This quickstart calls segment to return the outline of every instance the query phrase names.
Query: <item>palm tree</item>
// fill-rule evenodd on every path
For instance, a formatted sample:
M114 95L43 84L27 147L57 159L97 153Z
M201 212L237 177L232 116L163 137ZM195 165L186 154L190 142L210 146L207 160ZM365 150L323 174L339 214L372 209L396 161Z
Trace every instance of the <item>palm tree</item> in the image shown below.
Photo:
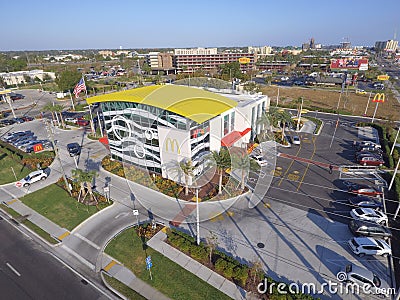
M52 116L52 121L53 123L55 119L56 120L54 113L55 113L54 105L51 103L49 103L42 108L46 111L47 111L51 112Z
M62 127L66 127L65 126L64 120L62 116L62 112L64 108L64 106L59 104L53 106L53 109L56 114L59 113L59 115L61 122Z
M97 176L97 172L93 170L89 171L85 171L81 169L73 169L72 172L72 178L76 180L79 184L80 185L80 189L78 197L78 202L83 202L87 195L88 193L90 196L91 202L94 200L97 206L97 200L93 194L92 188L92 184L93 178ZM81 195L83 196L82 201L81 199ZM85 193L86 188L87 192Z
M214 160L216 165L218 176L219 174L219 194L222 194L222 182L223 174L226 169L230 167L231 163L230 162L230 156L228 150L224 148L221 148L219 152L217 151L212 151L209 158Z
M291 122L291 118L290 114L286 111L285 110L281 110L276 116L276 118L277 122L281 125L282 131L281 139L282 143L284 141L285 133L284 134L285 130L286 123L287 123Z
M238 169L241 171L241 182L240 182L242 191L245 187L245 183L246 171L249 170L250 166L250 160L249 156L245 153L234 153L232 156L232 164L233 168Z
M193 177L193 171L195 167L193 165L191 160L183 160L179 162L179 166L185 176L185 195L188 195L189 189L189 178Z

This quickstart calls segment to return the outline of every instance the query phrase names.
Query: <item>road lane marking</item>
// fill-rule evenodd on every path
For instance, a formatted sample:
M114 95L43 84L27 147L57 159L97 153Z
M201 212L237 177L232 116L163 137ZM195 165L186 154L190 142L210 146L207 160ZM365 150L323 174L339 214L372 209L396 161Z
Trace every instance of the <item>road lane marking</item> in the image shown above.
M60 240L62 240L69 235L70 235L70 232L67 231L65 232L57 238Z
M289 165L287 169L284 174L280 180L278 184L278 188L282 183L282 182L288 173L289 173L290 169L292 166L295 160L296 159L292 159L292 160ZM300 152L301 148L301 144L300 144L297 152L295 156L297 157Z
M7 263L6 264L16 275L20 277L21 275L11 264Z
M87 243L98 250L99 250L102 248L96 244L85 237L78 233L76 233L73 235L79 238Z
M306 168L302 177L298 185L297 190L297 192L300 188L308 171L310 164L308 161ZM313 158L315 154L316 150L315 137L312 137L313 149L312 155L311 155L310 160L310 162Z
M115 265L117 265L117 262L114 260L113 260L103 269L107 272Z

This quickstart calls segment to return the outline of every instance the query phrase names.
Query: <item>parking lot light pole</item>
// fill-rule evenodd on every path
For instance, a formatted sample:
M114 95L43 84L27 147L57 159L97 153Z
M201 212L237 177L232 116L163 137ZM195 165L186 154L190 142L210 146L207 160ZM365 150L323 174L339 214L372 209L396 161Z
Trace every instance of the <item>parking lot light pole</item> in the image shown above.
M397 141L399 135L400 129L400 125L396 134L396 136L394 140L394 142L391 149L390 154L391 155L392 155Z
M366 108L364 114L365 117L367 114L367 112L370 100L372 93L372 91L370 91L367 103Z
M299 131L301 116L302 109L303 105L303 97L301 97L301 104L300 108L299 115L297 123L297 131Z
M199 200L198 193L198 189L196 186L196 207L197 221L196 219L197 223L197 230L196 228L197 236L197 245L200 245L200 229L199 222L200 224L199 217Z

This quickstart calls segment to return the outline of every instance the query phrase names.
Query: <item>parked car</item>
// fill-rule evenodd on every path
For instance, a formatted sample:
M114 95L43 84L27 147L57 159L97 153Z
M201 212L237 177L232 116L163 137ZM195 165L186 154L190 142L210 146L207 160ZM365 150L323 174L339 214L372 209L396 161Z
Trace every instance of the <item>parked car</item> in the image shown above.
M1 120L0 123L0 127L2 127L14 124L15 122L13 120L7 119L5 120Z
M379 148L375 146L360 146L359 148L358 146L357 152L363 151L367 151L379 153L383 153L383 151Z
M255 155L250 157L255 160L259 166L267 166L268 164L268 162L260 155Z
M348 243L351 249L355 254L361 257L368 255L377 255L385 257L392 254L391 247L382 239L375 239L368 237L355 237L348 241Z
M355 153L355 156L356 158L364 156L372 156L370 155L382 158L383 157L382 152L378 149L374 150L368 151L359 151Z
M366 156L360 157L357 161L360 165L367 166L381 166L385 163L383 159L379 157L371 155L370 156Z
M373 294L378 295L383 295L387 296L390 291L390 288L387 282L386 282L380 278L376 274L369 270L358 266L354 264L347 264L338 274L342 275L342 278L338 275L338 279L344 281L358 285L363 288L364 291L369 291Z
M11 119L15 122L14 123L20 124L25 122L24 119L20 118L16 117L18 118L15 118Z
M47 174L42 170L40 170L32 172L23 179L18 182L17 181L17 186L19 185L25 187L27 187L31 185L31 184L41 180L45 180L47 178Z
M21 94L15 93L11 93L10 95L10 99L14 101L17 100L24 99L25 96Z
M357 148L362 147L372 147L381 149L381 145L377 143L370 141L362 141L357 143Z
M5 135L1 137L2 140L7 142L12 139L16 137L23 136L27 134L28 132L32 132L30 131L17 131L15 132L10 132Z
M362 89L356 89L356 94L358 94L363 95L368 93L364 90Z
M292 143L296 145L300 145L301 141L300 143L300 139L299 136L293 136L292 139Z
M365 208L370 208L380 210L384 207L383 206L382 201L376 198L373 198L362 195L359 195L355 197L351 197L349 200L349 203L355 206Z
M392 237L392 235L391 231L387 227L371 222L359 220L351 220L348 226L351 232L356 236L364 236L378 238L388 239Z
M346 185L349 193L358 194L364 195L377 197L381 197L383 193L382 191L377 189L374 187L368 185L355 183L348 181L346 181L342 182Z
M67 145L67 149L71 157L75 156L80 155L81 151L81 146L77 143L70 143L68 144Z
M78 119L76 123L77 125L81 126L85 126L89 125L89 121L87 120L82 119Z
M385 224L388 220L388 217L383 212L369 208L355 208L357 209L352 209L350 212L351 217L354 219L359 220L363 220L367 221L374 222L381 225Z
M19 146L29 141L36 140L37 140L37 137L35 136L24 136L26 137L22 137L17 140L11 143L14 145L14 146L18 148L18 146Z
M65 122L67 122L71 123L76 124L78 120L75 118L67 117L66 119L65 117Z
M34 118L29 116L24 116L20 118L22 119L26 122L35 120L34 119Z

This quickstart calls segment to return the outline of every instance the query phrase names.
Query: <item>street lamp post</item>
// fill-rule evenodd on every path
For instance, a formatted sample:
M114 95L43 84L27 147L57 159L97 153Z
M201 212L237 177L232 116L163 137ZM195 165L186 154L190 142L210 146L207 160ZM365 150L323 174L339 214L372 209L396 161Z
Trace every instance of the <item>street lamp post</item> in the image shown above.
M390 152L390 155L392 155L397 141L399 134L400 130L400 126L399 125L398 131L397 131L395 139Z
M299 114L297 125L297 131L299 131L300 122L301 118L301 115L303 103L303 97L301 97L301 104Z
M370 91L370 92L367 103L366 108L364 114L365 117L367 114L367 112L370 100L372 93L372 91Z
M199 212L199 202L198 191L198 187L196 187L196 211L197 217L196 215L197 229L196 228L197 236L197 245L200 245L200 228L199 224L200 222L199 217L200 219Z

